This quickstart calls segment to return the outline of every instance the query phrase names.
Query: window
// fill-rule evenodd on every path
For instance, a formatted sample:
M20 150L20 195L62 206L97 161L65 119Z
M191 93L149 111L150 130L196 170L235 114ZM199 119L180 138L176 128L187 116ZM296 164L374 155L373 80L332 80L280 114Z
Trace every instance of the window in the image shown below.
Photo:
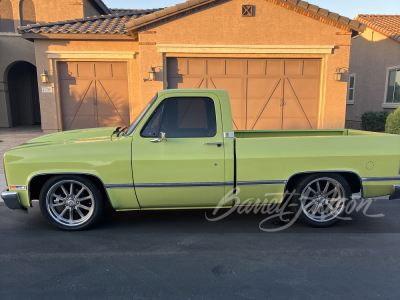
M160 132L164 132L167 138L178 138L201 137L212 137L216 135L216 119L214 101L209 98L204 98L197 97L193 98L170 98L165 100L158 106L141 132L141 137L159 137Z
M347 103L349 104L353 104L354 102L355 86L356 74L350 74L349 77L348 90L348 94Z
M386 99L386 103L400 103L400 68L396 68L398 69L389 69L388 80L387 92Z
M12 7L10 0L0 0L0 32L15 32Z
M29 24L35 24L36 22L36 17L35 8L34 4L32 0L21 0L20 5L20 18L21 26L26 26Z

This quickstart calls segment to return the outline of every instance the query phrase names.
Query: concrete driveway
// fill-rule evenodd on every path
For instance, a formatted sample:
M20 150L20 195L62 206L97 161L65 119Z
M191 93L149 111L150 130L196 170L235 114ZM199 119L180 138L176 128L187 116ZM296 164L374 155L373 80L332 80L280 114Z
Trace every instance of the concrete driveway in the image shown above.
M36 125L37 126L18 126L10 128L0 128L0 140L3 142L0 142L0 174L4 174L3 161L3 154L12 148L24 143L27 141L40 136L44 134L43 133L40 126ZM1 183L1 176L0 178L0 185Z

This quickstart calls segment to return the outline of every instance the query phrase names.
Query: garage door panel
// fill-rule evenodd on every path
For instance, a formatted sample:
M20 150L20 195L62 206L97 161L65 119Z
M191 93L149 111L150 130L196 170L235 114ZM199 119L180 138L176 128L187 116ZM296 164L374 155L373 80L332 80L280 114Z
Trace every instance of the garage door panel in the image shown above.
M247 75L265 75L265 61L263 60L248 60L247 63Z
M86 63L64 62L59 64L60 80L60 95L63 129L67 130L98 127L99 126L126 126L130 124L129 115L129 99L127 79L122 79L126 70L126 64L116 63L117 71L120 75L121 79L114 79L113 74L113 63L102 62L96 63ZM77 67L76 73L70 71ZM71 74L75 74L73 78Z
M301 76L303 72L303 60L286 60L285 63L285 75L288 76L294 75Z
M226 75L236 75L240 76L243 75L243 67L244 61L242 60L226 60Z
M114 78L121 78L127 79L128 77L127 63L113 63L111 64L112 76Z
M94 76L94 63L78 63L77 66L77 77L82 78L93 78Z
M303 75L308 76L319 76L320 74L320 62L317 60L305 60L304 63L304 68Z
M317 128L320 77L320 59L261 59L201 58L168 58L168 80L169 88L203 88L218 89L223 89L228 91L230 98L235 129L278 129L291 127L297 129L302 128L307 129L311 127Z
M207 74L210 75L214 76L217 75L225 75L225 60L207 60Z
M78 75L77 63L70 63L60 62L58 66L58 71L60 80L61 79L73 79L77 77Z
M97 96L100 97L110 97L111 99L118 98L125 98L127 101L129 97L128 90L128 82L125 80L114 80L100 79L102 80L98 80L99 84L97 88Z
M267 60L266 63L266 75L269 76L282 76L284 72L283 73L284 63L283 65L284 61L282 60Z

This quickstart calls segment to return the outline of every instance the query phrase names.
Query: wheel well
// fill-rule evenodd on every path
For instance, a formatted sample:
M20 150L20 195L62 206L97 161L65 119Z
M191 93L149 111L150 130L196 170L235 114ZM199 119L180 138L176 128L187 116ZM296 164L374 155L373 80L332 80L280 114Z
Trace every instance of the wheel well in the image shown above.
M362 191L362 189L361 178L355 173L343 171L332 171L330 172L317 172L299 173L292 176L288 181L286 185L286 189L285 190L289 191L293 191L294 188L297 183L306 177L310 175L317 174L321 174L322 176L329 173L332 174L336 174L340 175L346 180L350 187L352 193L357 193L361 191Z
M32 178L32 179L29 184L30 201L39 199L40 193L45 183L51 178L56 176L65 175L73 175L77 176L84 177L87 179L90 179L103 194L103 195L110 205L111 205L111 203L107 193L104 185L101 180L97 177L93 175L87 174L78 174L64 173L66 174L60 173L62 174L48 174L38 175Z

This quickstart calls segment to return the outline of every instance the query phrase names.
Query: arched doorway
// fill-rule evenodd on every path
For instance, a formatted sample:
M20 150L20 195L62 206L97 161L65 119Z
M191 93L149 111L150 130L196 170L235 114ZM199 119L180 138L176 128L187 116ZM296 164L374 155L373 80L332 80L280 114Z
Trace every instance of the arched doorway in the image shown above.
M12 126L41 124L41 120L39 100L38 85L36 67L28 62L16 62L10 69L7 76L9 95L12 122Z

